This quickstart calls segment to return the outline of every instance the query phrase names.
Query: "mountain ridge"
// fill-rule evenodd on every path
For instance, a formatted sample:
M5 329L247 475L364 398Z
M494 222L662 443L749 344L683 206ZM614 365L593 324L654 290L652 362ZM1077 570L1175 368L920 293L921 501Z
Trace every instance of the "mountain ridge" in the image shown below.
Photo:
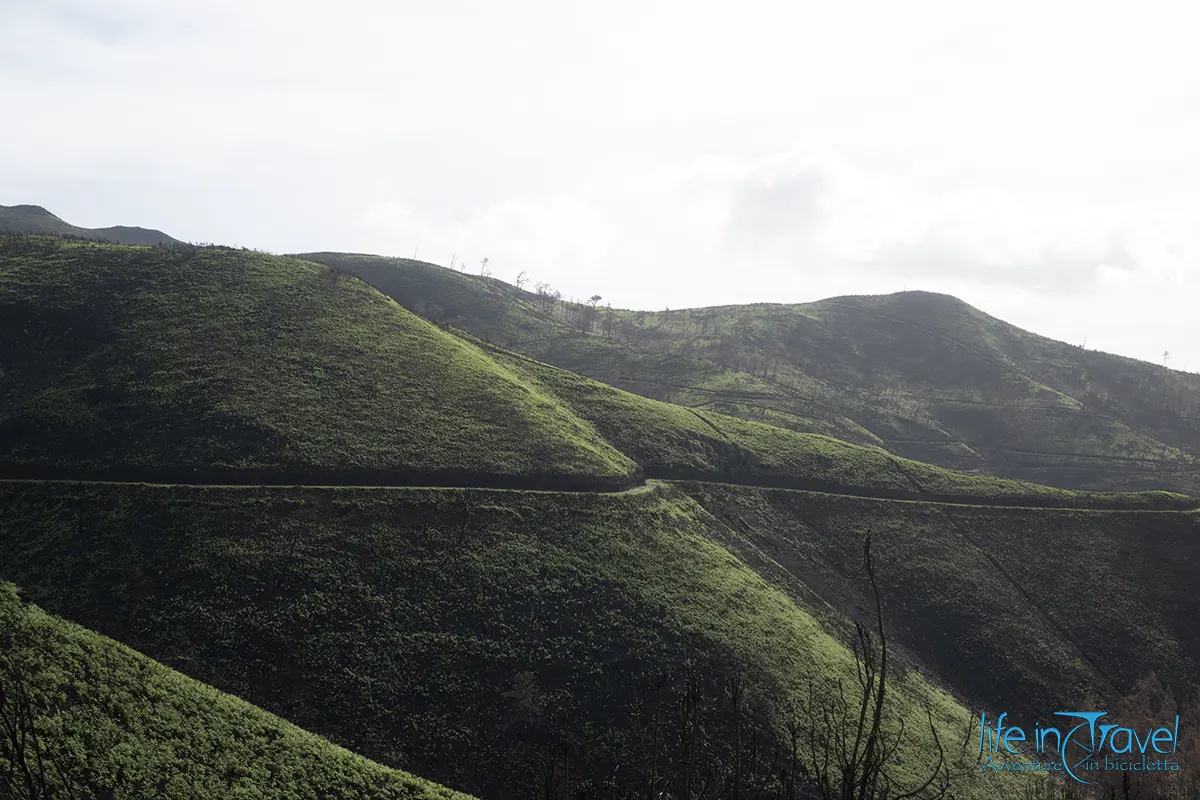
M12 206L0 206L0 233L11 233L71 236L89 240L141 246L174 243L179 241L159 230L122 225L99 228L83 228L64 221L42 206L23 204Z
M302 257L348 270L416 312L466 330L503 347L645 396L885 448L899 455L944 466L1078 489L1162 489L1200 494L1200 376L1128 358L1091 351L1022 330L949 295L919 291L881 295L850 295L802 304L757 304L652 312L572 304L544 289L530 293L495 279L459 273L426 262L334 253L309 253Z
M6 373L0 391L0 476L201 483L438 485L609 491L633 488L647 477L731 482L920 499L951 499L1021 505L1177 507L1195 500L1167 495L1091 494L947 471L867 446L643 397L498 348L486 341L432 324L363 283L309 261L217 247L139 248L32 238L0 244L0 329Z

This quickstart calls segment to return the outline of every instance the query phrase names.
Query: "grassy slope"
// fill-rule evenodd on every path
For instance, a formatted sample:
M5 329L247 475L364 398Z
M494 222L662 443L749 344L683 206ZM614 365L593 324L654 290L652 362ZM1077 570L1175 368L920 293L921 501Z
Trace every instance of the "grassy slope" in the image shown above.
M1115 459L1142 460L1127 466L1144 472L1195 471L1194 458L1200 451L1200 427L1195 416L1200 409L1200 378L1135 360L1086 350L1025 332L948 296L917 292L882 296L837 298L804 307L832 339L856 336L870 344L869 360L887 365L883 378L950 430L967 433L970 444L1050 457L1059 454L1079 456L1071 467L1101 469Z
M117 487L12 484L0 487L0 552L12 555L1 571L39 586L41 603L355 750L484 797L529 795L561 741L575 742L595 760L634 764L621 736L632 699L644 695L640 674L661 667L680 669L689 661L711 676L739 661L757 698L776 710L811 678L853 675L849 652L819 625L811 610L762 578L720 542L729 532L692 499L670 488L625 495L567 494L488 490L300 489ZM896 709L913 716L928 701L948 737L961 739L968 712L912 673L895 685ZM908 770L917 769L928 750L908 749ZM964 779L961 796L995 788Z
M1150 669L1177 687L1200 683L1200 601L1192 590L1200 557L1200 516L1195 512L1121 512L997 508L864 500L789 491L690 483L681 487L722 522L732 538L722 540L760 571L797 592L815 594L846 612L864 603L857 575L861 532L867 528L875 534L885 597L895 637L963 694L986 706L1043 715L1046 708L1076 702L1086 694L1124 693Z
M0 233L10 233L72 236L86 239L133 245L150 245L176 242L173 238L160 231L138 227L118 226L96 229L83 228L67 223L39 206L19 205L7 207L0 206Z
M34 708L34 729L80 797L111 790L117 797L194 798L462 798L466 796L377 764L334 745L256 707L175 672L110 639L19 602L12 584L0 584L0 687L11 700L20 685ZM64 797L61 776L50 768L52 783ZM0 772L4 772L9 751L0 744Z
M393 473L393 483L422 476L551 478L622 486L636 466L558 404L530 388L473 347L441 331L356 280L330 280L317 266L261 254L214 249L162 249L85 245L46 239L23 239L0 244L0 338L7 376L0 388L0 460L16 467L138 467L187 475L189 470Z
M11 484L0 488L0 572L42 585L50 607L374 757L470 790L525 791L558 737L588 738L613 724L630 674L695 658L713 670L735 658L749 665L763 698L779 700L809 675L846 672L845 650L814 623L814 613L836 629L840 618L811 597L838 599L812 574L787 576L738 542L745 535L765 536L783 518L744 524L720 515L751 501L730 486L708 510L681 494L578 495L454 491L205 489ZM619 480L635 471L768 482L786 478L868 493L911 492L1021 504L1179 504L1170 496L1094 497L953 473L821 437L647 400L437 329L360 284L297 260L222 250L148 250L29 239L6 241L0 255L0 299L6 379L0 390L0 429L12 464L122 463L149 466L308 467L445 468L483 462L477 476L520 475L545 460L561 475ZM912 578L891 599L908 609L900 625L921 628L916 613L936 619L957 600L930 600L926 592L963 585L948 569L964 523L937 531L925 556L925 537L910 531ZM1049 639L1037 657L1015 654L1005 691L1066 692L1110 680L1108 668L1068 669L1070 641ZM906 638L916 654L958 681L956 655L980 645L968 623L1020 626L1003 605L967 606L962 626ZM525 673L534 674L540 703L556 712L536 724L517 715L510 692ZM925 506L781 493L812 505L908 509ZM854 509L837 526L844 545L875 517ZM991 509L1009 521L996 530L1010 542L1033 517ZM1039 524L1024 545L1056 554L1053 529ZM1151 563L1129 581L1128 598L1155 573ZM910 707L928 691L915 683L897 701ZM938 696L939 714L962 721L962 710ZM818 536L802 542L795 559L831 542ZM766 582L720 543L725 542L778 584ZM620 743L600 742L595 750L619 760ZM1051 576L1067 567L1057 554L1045 562Z
M878 297L839 298L802 305L761 304L654 313L614 310L610 336L581 335L572 317L579 307L543 307L534 295L504 284L405 259L323 253L305 257L340 264L421 313L444 319L504 346L640 394L866 444L877 444L903 455L951 467L976 469L1074 488L1163 488L1200 492L1200 377L1128 359L1084 350L1023 331L948 297L918 291ZM595 331L604 331L606 311L599 311Z
M1160 495L1090 496L951 472L894 457L880 449L650 400L500 350L482 341L440 330L364 284L305 261L227 249L118 247L29 238L0 243L0 355L7 373L0 394L0 467L19 477L107 477L187 482L219 481L426 484L611 489L631 485L639 475L714 479L899 496L934 496L1019 504L1160 506L1192 501Z
M821 434L806 433L645 398L512 353L460 333L527 382L563 403L617 448L638 462L650 476L672 479L692 478L897 497L950 499L977 503L1082 507L1145 508L1195 508L1196 499L1164 492L1124 493L1091 493L1057 489L1032 483L953 471L900 457L877 447L850 444Z
M621 346L609 338L583 335L564 321L560 311L543 309L531 292L522 292L505 283L456 272L425 262L356 254L318 253L301 256L316 262L339 265L417 313L458 326L505 348L652 398L719 411L725 410L799 431L827 434L850 442L880 445L883 441L862 426L835 410L836 392L812 382L805 393L786 395L779 387L744 372L728 371L709 359L655 345L656 326L653 314L639 316L643 323L632 327L640 337L638 347ZM630 326L636 314L629 314Z

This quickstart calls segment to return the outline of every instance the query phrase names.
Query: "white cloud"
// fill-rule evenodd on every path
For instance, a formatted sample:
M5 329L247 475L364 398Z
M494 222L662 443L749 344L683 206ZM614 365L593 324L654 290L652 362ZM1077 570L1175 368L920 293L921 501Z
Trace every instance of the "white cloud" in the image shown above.
M381 243L420 240L422 258L446 263L451 253L490 257L493 272L508 279L522 269L578 298L597 291L618 305L633 307L681 306L755 301L798 302L830 295L921 288L955 293L998 316L1070 342L1104 342L1107 348L1154 360L1164 347L1193 356L1200 370L1200 352L1193 352L1196 328L1187 293L1200 289L1200 242L1181 219L1159 219L1153 214L1123 215L1103 206L1051 209L1013 192L971 190L932 193L894 175L872 174L835 155L794 150L748 161L710 157L652 171L612 173L573 192L505 200L453 224L437 225L393 203L382 206L368 218Z
M1069 2L1016 2L992 9L952 2L799 3L746 0L735 7L675 0L618 0L604 4L549 0L415 2L282 0L112 0L19 0L0 5L0 107L12 112L0 138L0 203L37 202L82 225L145 224L182 236L290 251L321 249L373 250L440 261L489 258L496 275L511 278L522 268L578 297L598 292L618 305L659 307L760 300L803 301L833 294L920 288L948 291L1027 328L1152 359L1168 348L1200 369L1200 324L1186 300L1199 286L1200 82L1192 76L1194 12L1178 3L1143 3L1135 10Z

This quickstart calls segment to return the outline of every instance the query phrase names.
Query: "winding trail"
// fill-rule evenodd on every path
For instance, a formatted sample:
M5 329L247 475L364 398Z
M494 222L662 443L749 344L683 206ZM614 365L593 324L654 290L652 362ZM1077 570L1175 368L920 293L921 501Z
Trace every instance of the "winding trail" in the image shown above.
M434 484L328 483L287 482L277 483L235 482L177 482L146 480L0 477L0 484L48 484L116 486L143 486L167 488L284 489L323 490L378 490L401 491L437 490L496 491L519 491L540 494L591 494L611 496L636 495L658 491L665 486L686 487L689 483L790 492L877 502L922 504L959 507L1023 510L1122 513L1200 513L1200 498L1195 498L1191 505L1165 508L1139 507L1112 503L1104 505L1058 505L1028 497L1000 498L917 496L905 496L913 493L896 490L871 490L852 487L811 488L700 477L674 478L651 477L636 485L613 490L536 488L530 489L502 486L438 485Z
M169 488L292 489L415 490L523 491L533 493L558 494L585 494L626 495L639 494L654 491L658 482L648 479L637 485L614 490L564 489L528 489L494 486L439 485L412 484L394 485L374 483L366 484L276 483L228 482L209 482L183 483L141 480L77 479L63 478L26 478L0 477L0 484L42 484L59 483L71 485L138 485Z

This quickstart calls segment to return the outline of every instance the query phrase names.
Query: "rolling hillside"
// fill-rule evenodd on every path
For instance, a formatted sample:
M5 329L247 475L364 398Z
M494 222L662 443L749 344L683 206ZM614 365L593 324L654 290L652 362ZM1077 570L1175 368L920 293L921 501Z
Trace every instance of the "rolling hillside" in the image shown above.
M6 374L0 392L0 465L23 476L155 478L165 480L313 481L475 484L604 488L624 488L634 483L635 464L600 439L591 427L468 345L448 335L359 282L328 274L318 266L260 254L220 249L114 247L38 239L14 239L0 246L0 330Z
M161 231L137 227L121 226L93 229L79 227L66 222L40 206L32 205L0 206L0 233L36 234L74 237L90 240L133 245L149 245L173 243L177 241Z
M970 711L1001 708L1023 717L1088 696L1119 697L1151 669L1176 688L1200 681L1200 609L1193 592L1200 518L1195 512L1124 512L990 507L860 498L709 483L664 484L632 495L456 489L198 487L11 482L0 486L0 548L9 555L2 573L38 585L42 603L221 689L239 695L357 752L480 796L515 796L537 781L563 741L587 752L600 771L637 761L629 714L633 703L655 700L647 676L661 669L720 677L737 666L758 702L780 714L809 682L851 677L846 624L869 608L860 571L861 533L874 532L889 629L907 672L893 698L909 721L931 702L946 738L962 739ZM996 788L969 780L970 753L956 766L961 797ZM905 757L918 772L929 742L918 738Z
M929 768L934 751L925 712L944 741L964 742L979 706L1039 710L1038 703L1120 695L1151 665L1182 689L1200 682L1200 612L1184 590L1196 577L1197 498L1163 492L1094 494L958 472L902 458L882 448L656 400L599 383L426 320L338 269L299 259L212 247L130 247L11 235L0 244L0 578L38 587L37 604L371 759L483 797L529 796L568 750L590 776L639 781L639 709L664 701L651 676L700 676L709 699L724 697L729 674L740 675L767 741L783 741L792 712L818 730L830 723L803 700L856 677L850 621L866 615L861 538L872 532L898 668L889 691L889 725L907 730L894 770L909 786ZM1025 775L973 781L975 761L965 744L952 757L956 797L1019 796ZM1077 629L1098 590L1110 599L1103 628ZM709 727L729 731L731 721L714 705ZM728 759L728 744L717 738L705 758Z
M523 291L497 280L462 274L419 261L321 252L303 257L343 267L420 314L446 321L507 348L637 393L802 431L826 433L846 441L880 446L900 455L940 465L1078 489L1162 489L1200 493L1200 376L1048 340L1005 323L950 297L921 292L882 296L837 298L801 305L764 304L669 311L629 311L567 303L546 292Z
M21 602L12 584L0 584L0 714L8 727L0 728L0 795L6 796L8 775L13 777L15 796L75 797L240 798L329 798L395 800L471 800L467 796L368 761L253 706L175 672L114 641ZM14 763L15 746L24 744L24 757Z
M1030 505L1126 507L1196 507L1197 500L1161 493L1134 495L1079 494L1031 484L961 474L895 457L884 450L643 398L513 354L425 321L358 280L310 262L224 248L137 248L15 237L0 243L0 366L0 476L200 483L483 486L569 490L625 490L647 477L705 479L882 496Z
M1200 681L1200 602L1192 590L1200 557L1200 514L1194 512L1102 511L883 501L716 484L684 483L676 485L720 521L727 531L721 541L764 574L850 614L868 604L859 575L861 530L870 529L877 538L884 577L884 598L893 614L894 636L962 694L984 707L1012 709L1014 714L1043 715L1046 707L1072 702L1088 694L1107 698L1121 695L1151 670L1183 694Z
M722 697L721 678L738 669L763 713L781 725L792 698L806 697L808 681L854 680L853 659L839 637L845 622L817 596L796 594L722 544L733 532L687 494L667 486L632 494L558 493L461 489L341 489L0 483L0 551L11 554L3 573L38 585L39 602L216 687L241 696L359 753L483 797L523 797L539 783L563 742L588 755L592 768L635 776L639 756L631 734L633 702L655 703L651 675L660 670L704 676L708 697ZM914 670L892 684L893 708L911 723L902 761L914 775L926 767L931 747L920 710L928 704L946 741L963 740L969 711ZM995 783L970 783L970 752L953 766L965 797L995 790ZM708 717L717 730L726 723L718 707Z

